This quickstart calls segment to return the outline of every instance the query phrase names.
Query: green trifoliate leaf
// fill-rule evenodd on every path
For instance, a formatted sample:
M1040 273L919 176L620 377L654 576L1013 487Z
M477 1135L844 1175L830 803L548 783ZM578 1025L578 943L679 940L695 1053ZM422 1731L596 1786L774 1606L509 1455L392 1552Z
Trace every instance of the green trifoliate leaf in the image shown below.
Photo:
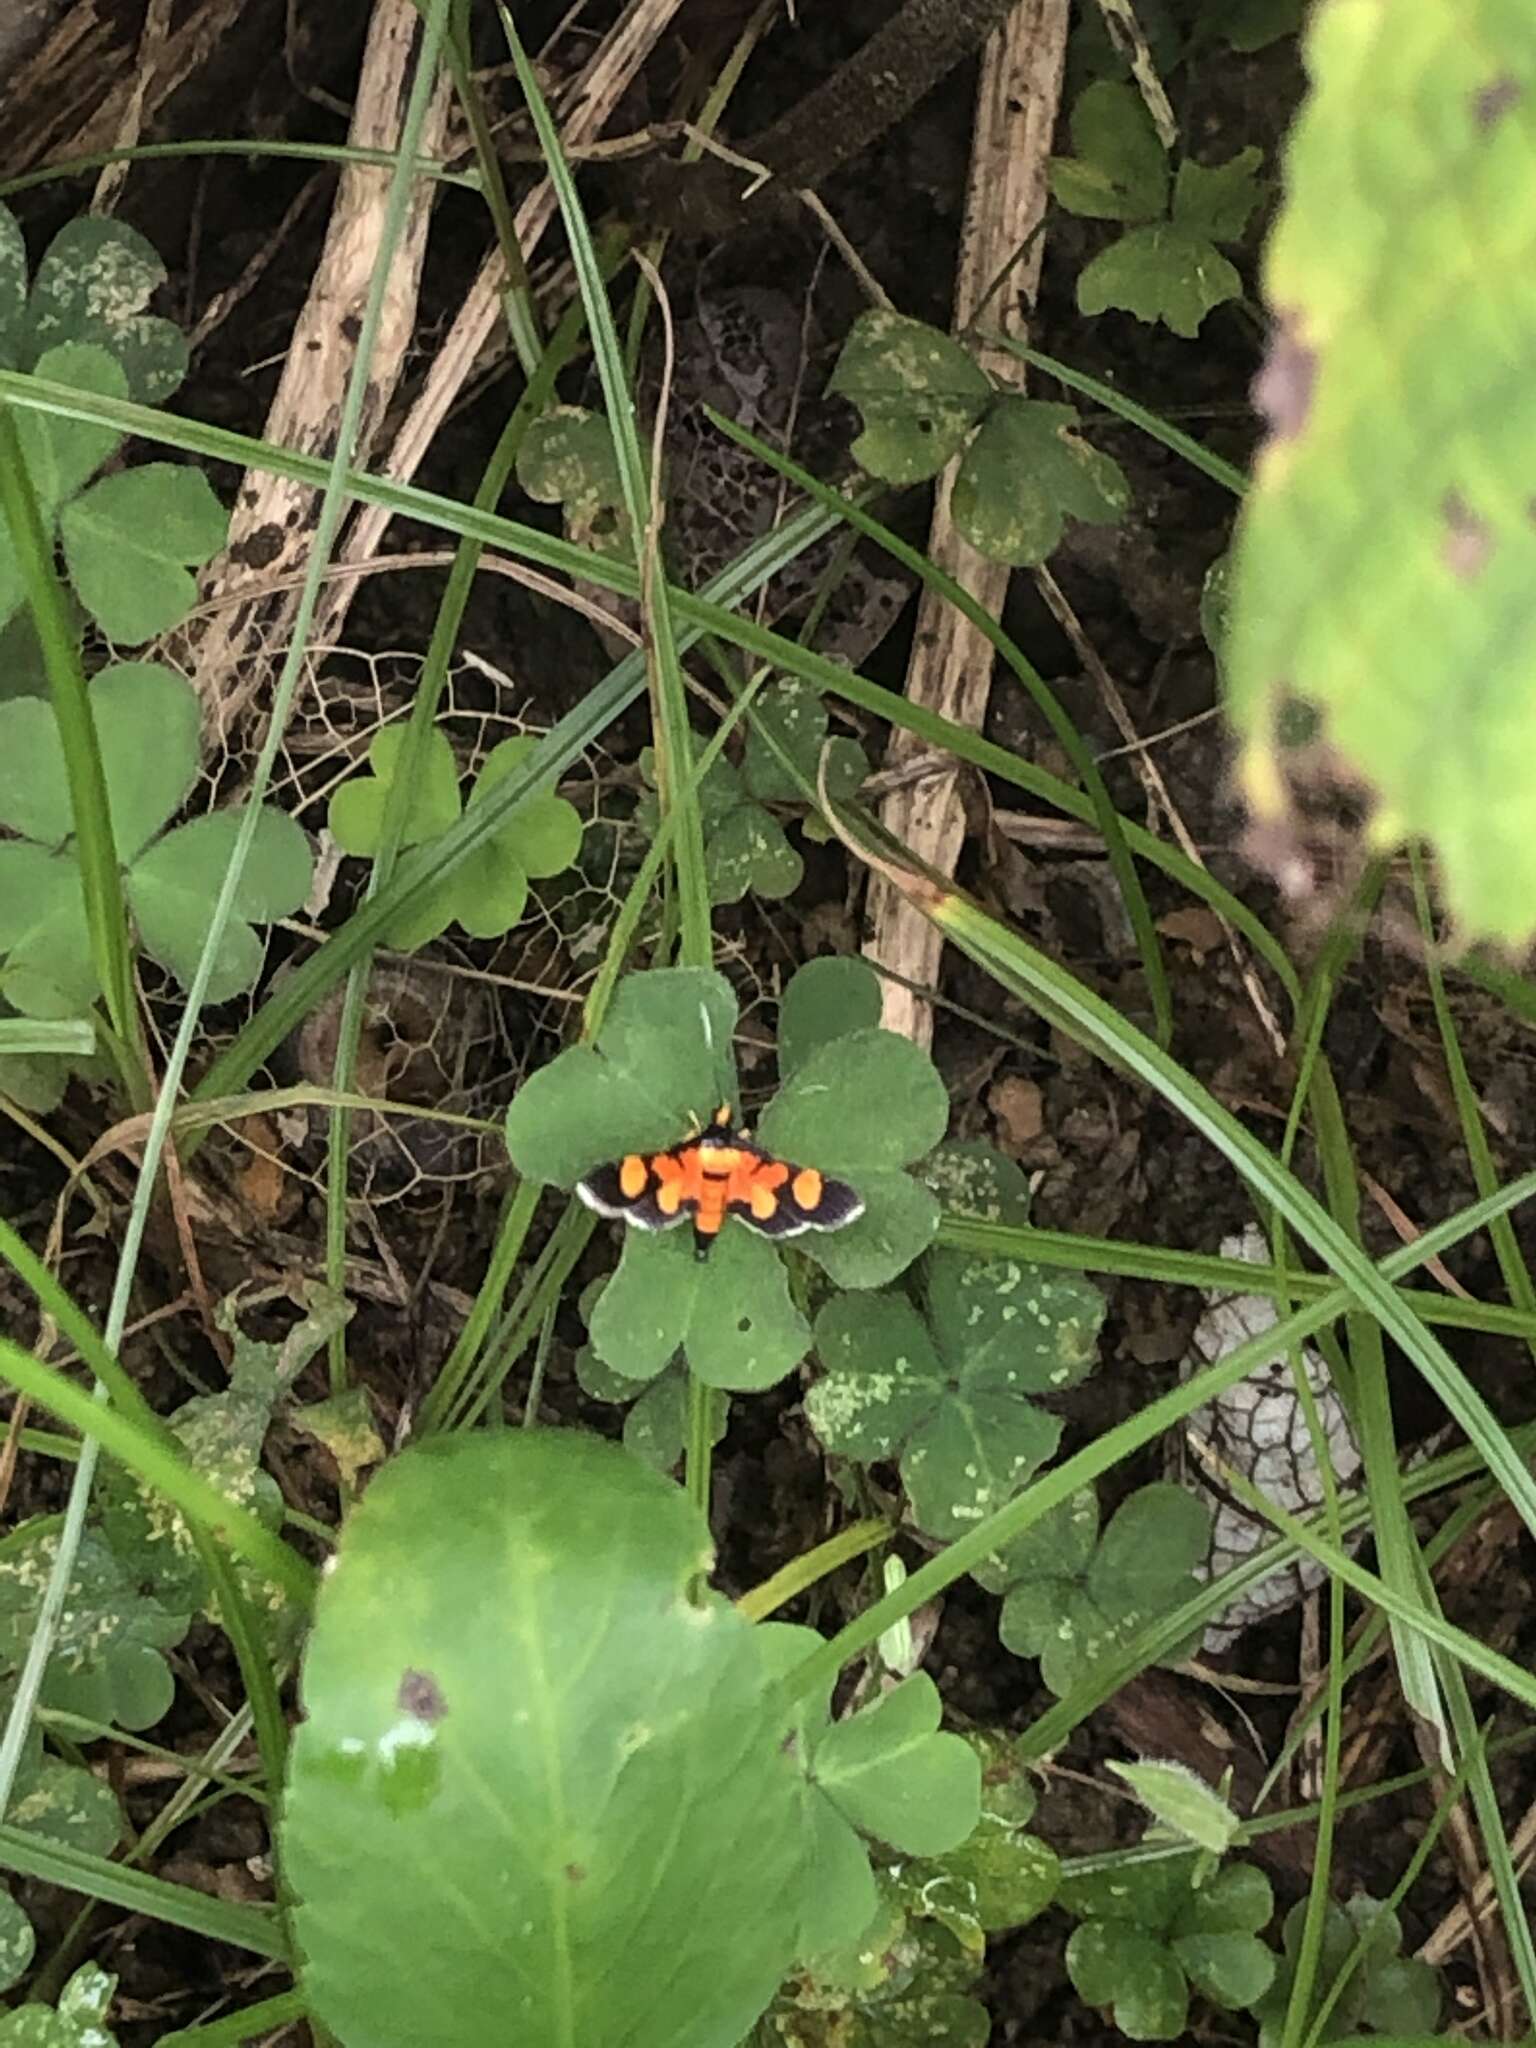
M59 529L74 591L106 636L119 644L138 645L169 629L191 609L197 585L187 568L207 562L225 543L229 518L202 472L182 464L150 463L101 479L62 508Z
M384 808L407 742L406 727L392 724L375 734L368 748L369 772L344 781L331 797L327 821L331 834L344 852L372 859L381 843ZM448 739L435 726L422 737L412 779L411 794L400 842L405 848L440 835L456 823L461 813L457 768Z
M127 895L145 950L175 975L184 987L190 985L210 927L217 897L232 856L241 821L239 812L223 811L198 819L166 835L139 858L128 874ZM307 898L313 872L308 842L301 828L286 813L263 807L207 986L208 1001L222 1002L254 985L266 952L250 921L266 923L295 912Z
M108 217L84 216L67 223L50 244L39 263L28 306L25 359L29 364L59 343L90 343L104 348L122 365L129 395L142 404L156 404L177 388L187 372L188 342L173 322L143 312L154 292L167 280L165 267L154 248L134 230Z
M783 1262L770 1243L741 1227L728 1227L704 1260L696 1256L691 1232L683 1229L657 1234L627 1230L620 1266L595 1307L589 1327L594 1350L605 1364L630 1379L651 1379L682 1351L692 1372L711 1386L736 1391L759 1391L777 1383L803 1359L809 1344L809 1328L791 1298Z

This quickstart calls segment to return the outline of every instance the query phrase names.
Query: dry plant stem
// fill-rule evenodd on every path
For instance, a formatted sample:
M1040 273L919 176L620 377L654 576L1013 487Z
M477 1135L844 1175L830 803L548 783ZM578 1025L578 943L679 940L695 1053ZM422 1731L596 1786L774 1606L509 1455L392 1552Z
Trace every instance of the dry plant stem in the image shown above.
M1186 856L1202 868L1206 865L1174 802L1150 749L1142 744L1120 690L1049 569L1043 565L1034 571L1037 587L1099 693L1127 745L1134 768L1153 810L1162 814L1177 844ZM1277 1059L1285 1056L1287 1040L1245 948L1228 921L1216 912L1224 937L1245 990Z
M333 448L370 284L379 260L391 173L381 167L349 166L340 179L324 248L289 347L281 381L264 427L266 438L299 451L328 456ZM303 566L319 501L318 491L260 470L248 472L238 494L227 551L203 580L207 598L238 599L195 643L190 676L204 703L205 727L226 734L267 679L266 651L284 640L292 606L247 601L248 587L268 570ZM385 307L369 368L369 382L358 446L358 464L366 466L379 425L400 381L415 324L418 288L435 186L423 180L413 193L411 210L392 263ZM387 150L395 144L414 75L420 17L411 0L376 0L367 38L349 140L366 149ZM449 97L446 79L441 81L421 140L426 154L442 153Z
M6 175L18 175L36 166L110 149L124 128L147 125L173 93L207 63L211 53L235 31L249 0L214 0L182 11L186 18L165 41L155 44L149 36L134 40L129 13L113 0L73 0L44 40L0 81L0 134L4 139L0 165Z
M1043 239L1037 232L1046 201L1045 173L1057 114L1067 30L1068 0L1023 0L985 44L955 296L955 327L963 331L1015 250L1028 245L1007 302L995 309L998 325L1020 342L1028 339L1020 299L1032 297L1038 283ZM991 642L934 590L924 587L905 693L916 703L978 730L983 725L994 658ZM965 830L957 770L895 791L881 809L881 824L930 870L952 876ZM943 934L886 881L875 878L870 887L868 957L918 988L937 986ZM937 494L928 551L935 564L957 579L993 617L1000 616L1011 572L978 554L955 532L950 513L950 477L944 475ZM911 988L889 980L884 983L883 1023L926 1047L932 1039L933 1006ZM1019 384L1023 371L1011 354L991 349L979 359L1004 384ZM923 748L899 733L887 752L886 769L899 769Z
M112 147L128 149L141 140L146 100L159 57L170 40L171 0L149 0L132 74L132 79ZM90 208L93 214L109 214L130 171L130 163L125 160L106 166L99 175Z
M386 475L405 482L413 478L428 446L473 370L497 323L506 279L500 251L493 248L480 268L383 465ZM633 0L562 102L562 146L577 149L599 134L680 5L682 0ZM518 242L528 263L556 211L553 192L545 179L526 198L514 216ZM363 507L356 516L339 558L348 564L366 561L376 552L392 514L384 508ZM340 637L352 594L350 585L331 591L316 620L317 637L334 641Z

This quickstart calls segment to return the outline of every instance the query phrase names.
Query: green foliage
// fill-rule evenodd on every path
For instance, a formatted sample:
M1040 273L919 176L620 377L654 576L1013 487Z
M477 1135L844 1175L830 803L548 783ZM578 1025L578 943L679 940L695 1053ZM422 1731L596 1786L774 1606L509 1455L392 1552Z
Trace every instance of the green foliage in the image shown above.
M560 504L566 536L573 544L624 559L632 559L634 542L612 436L605 418L580 407L563 405L551 408L530 425L517 456L516 477L525 494L542 503Z
M1163 1830L1218 1857L1230 1848L1239 1826L1238 1818L1222 1796L1189 1767L1176 1761L1145 1760L1134 1764L1111 1759L1106 1768L1122 1779L1145 1808L1162 1824Z
M496 938L511 929L525 915L530 879L545 879L568 869L579 854L583 821L573 805L551 792L529 797L501 827L431 891L421 906L397 918L386 931L389 945L410 952L430 942L455 922L473 938ZM343 783L332 796L327 820L333 837L346 853L372 859L381 843L384 807L408 737L402 725L379 730L369 746L369 772ZM426 737L404 825L397 873L404 881L430 861L430 848L460 819L461 806L455 760L448 739L434 728ZM539 742L530 735L498 743L481 766L468 800L471 809L521 766Z
M1100 1535L1097 1497L1091 1488L1082 1489L1004 1549L974 1575L985 1587L1004 1594L999 1633L1005 1646L1019 1655L1039 1658L1043 1683L1060 1698L1090 1676L1095 1665L1116 1655L1126 1641L1151 1620L1195 1595L1195 1569L1208 1555L1210 1509L1177 1484L1156 1482L1138 1490L1122 1503Z
M826 1375L807 1394L806 1414L826 1450L864 1463L897 1459L916 1525L932 1536L951 1540L1006 1504L1058 1447L1062 1424L1029 1397L1058 1393L1082 1379L1096 1362L1096 1337L1104 1312L1103 1298L1088 1282L1021 1263L940 1249L924 1260L923 1313L905 1293L834 1297L815 1322L815 1346Z
M672 1473L682 1460L687 1442L689 1398L687 1367L680 1357L672 1359L653 1380L642 1384L606 1366L589 1343L578 1350L574 1361L575 1376L583 1392L593 1399L626 1406L622 1437L625 1450L659 1471ZM710 1444L721 1441L728 1422L728 1403L717 1393L712 1396Z
M1488 938L1521 948L1536 930L1536 817L1527 769L1536 710L1529 595L1536 577L1536 532L1527 485L1536 461L1536 412L1525 401L1536 314L1525 288L1528 170L1536 144L1536 55L1524 0L1423 0L1404 23L1369 7L1315 9L1305 44L1312 89L1288 147L1285 203L1266 252L1265 290L1278 322L1256 391L1270 427L1242 516L1236 558L1227 708L1243 744L1241 783L1260 824L1283 857L1289 834L1288 782L1315 767L1364 788L1375 805L1368 840L1378 850L1423 838L1435 848L1444 899L1462 942ZM1280 720L1291 702L1309 707L1322 721L1318 755L1287 762ZM1358 156L1360 96L1368 84L1374 114L1368 162Z
M1287 35L1298 33L1305 18L1307 0L1215 0L1210 10L1213 24L1231 49L1241 53L1254 52Z
M163 828L187 797L196 775L198 710L195 694L181 678L154 663L132 663L104 669L89 686L125 891L144 949L186 985L192 978L240 823L237 811L216 811L166 833ZM86 922L80 869L70 838L72 823L63 749L51 704L27 697L0 704L0 824L20 836L0 843L0 994L15 1012L42 1018L65 1018L87 1010L99 993ZM308 844L298 824L281 812L264 808L209 984L209 1000L221 1001L250 987L260 971L264 951L251 925L290 914L305 900L312 876Z
M1057 1852L1027 1830L1036 1806L1035 1790L1014 1742L1002 1734L982 1730L964 1737L977 1754L981 1770L981 1814L971 1834L957 1847L942 1854L904 1862L893 1878L894 1893L911 1917L928 1916L940 1922L968 1955L984 1959L987 1935L1022 1926L1043 1912L1054 1900L1061 1877Z
M169 1709L175 1682L162 1653L182 1641L190 1621L190 1606L177 1606L174 1590L128 1570L99 1532L88 1529L82 1537L41 1694L42 1705L134 1731L150 1727ZM0 1668L17 1671L24 1660L57 1550L60 1516L30 1520L0 1543Z
M1078 306L1089 315L1120 307L1150 325L1159 321L1184 338L1194 338L1209 310L1242 294L1241 276L1216 245L1239 242L1260 195L1256 174L1263 152L1247 147L1223 165L1208 169L1186 158L1172 177L1166 155L1139 93L1131 85L1099 79L1085 88L1074 104L1070 123L1075 156L1053 160L1050 170L1051 192L1068 210L1086 217L1127 223L1126 231L1083 269L1078 282Z
M768 687L757 697L740 768L722 753L716 756L697 785L711 902L718 905L738 902L750 891L771 901L791 894L803 877L803 862L769 804L804 803L806 784L815 791L825 752L825 786L830 801L844 801L855 793L869 772L867 758L857 742L845 737L828 738L828 718L820 694L799 679L787 678ZM648 793L637 808L635 824L648 837L654 836L661 820L658 800ZM655 783L653 750L642 749L641 766L647 781Z
M285 1812L286 1865L300 1900L295 1922L314 2010L344 2039L423 2048L474 2048L505 2040L510 2016L528 2041L610 2039L618 1984L631 2048L715 2048L745 2035L794 1961L808 1861L797 1826L804 1781L787 1748L763 1633L694 1582L710 1553L706 1525L681 1491L613 1446L576 1433L537 1430L435 1440L392 1461L345 1524L335 1569L320 1590Z
M525 1083L508 1111L508 1143L515 1168L528 1178L569 1186L594 1167L630 1152L653 1153L704 1127L716 1107L739 1099L730 1049L737 1018L736 998L724 978L708 970L669 969L631 975L621 982L595 1043L570 1048ZM864 1026L823 1041L789 1076L757 1125L760 1142L786 1159L851 1180L867 1204L865 1214L840 1232L807 1234L793 1243L841 1285L877 1285L895 1276L930 1243L938 1222L938 1201L903 1169L932 1149L947 1122L948 1098L929 1059L904 1038ZM692 1367L718 1385L768 1384L803 1356L806 1330L778 1272L780 1253L738 1224L729 1222L706 1262L694 1260L685 1234L628 1234L621 1269L599 1305L591 1334L603 1363L631 1378L650 1379L682 1345ZM850 1009L849 1024L868 1011Z
M824 956L805 962L793 976L780 999L777 1046L780 1075L787 1080L821 1047L848 1032L878 1027L882 1012L880 983L863 961L845 956Z
M29 412L18 415L17 430L44 524L59 535L74 593L109 640L137 645L172 627L192 603L196 585L187 570L206 561L224 544L228 519L204 476L192 467L158 461L89 482L124 439L115 430L88 422ZM187 365L187 345L173 324L142 311L167 274L152 248L132 230L112 220L86 217L68 224L47 248L28 294L24 246L13 216L0 206L0 365L97 395L158 403L180 384ZM23 585L9 528L0 520L0 626L22 603Z
M118 1979L94 1964L85 1964L75 1971L60 1992L55 2009L30 2002L0 2017L0 2048L117 2048L116 2036L106 2029L105 2020Z
M800 1768L798 1832L805 1845L796 1960L813 1964L856 1941L873 1921L881 1904L863 1836L914 1856L942 1854L961 1845L979 1818L980 1770L977 1754L961 1737L940 1731L941 1702L931 1678L917 1672L847 1719L833 1721L830 1711L832 1682L795 1703L792 1752ZM770 1622L759 1630L772 1669L785 1677L823 1640L812 1630Z
M17 1984L30 1966L36 1947L35 1931L25 1912L8 1892L0 1891L0 1990L9 1990Z
M321 1347L351 1314L347 1304L319 1287L305 1289L305 1312L279 1344L251 1338L239 1325L242 1298L234 1295L219 1304L215 1320L233 1340L229 1385L220 1393L193 1397L171 1415L168 1426L200 1472L227 1498L252 1511L269 1529L278 1527L284 1510L280 1488L261 1466L261 1452L277 1403ZM102 1531L116 1558L131 1575L178 1608L214 1613L208 1576L185 1520L158 1495L115 1466L104 1474L98 1493ZM274 1646L286 1645L298 1621L280 1594L239 1562L235 1573L252 1604L264 1615Z
M963 347L939 330L907 316L877 310L864 313L850 331L829 386L860 409L864 427L852 452L866 472L897 485L924 481L964 450L955 481L952 506L957 528L974 547L997 560L1020 566L1042 562L1059 543L1067 518L1113 525L1130 505L1130 488L1119 465L1078 437L1076 410L997 391Z
M1402 1930L1397 1915L1383 1902L1359 1894L1340 1907L1330 1902L1325 1909L1320 1968L1309 2025L1315 2022L1318 2008L1344 1977L1343 1985L1323 2024L1322 2040L1358 2038L1362 2030L1394 2036L1429 2035L1439 2023L1442 2001L1439 1976L1430 1964L1402 1954ZM1272 1988L1254 2008L1260 2021L1260 2048L1278 2048L1286 2031L1286 2014L1294 1984L1306 1910L1304 1900L1288 1912L1283 1929L1283 1951Z
M967 1994L982 1965L934 1920L908 1920L894 1901L888 1901L869 1929L843 1953L822 1959L792 1979L749 2037L747 2048L985 2048L991 2027L985 2006Z
M1175 2040L1185 2033L1190 1989L1227 2011L1255 2005L1267 1992L1275 1975L1276 1956L1257 1936L1274 1912L1269 1879L1253 1865L1231 1863L1197 1891L1191 1885L1193 1859L1180 1855L1063 1879L1058 1902L1081 1919L1067 1946L1067 1967L1074 1986L1087 2005L1111 2009L1116 2027L1131 2040Z

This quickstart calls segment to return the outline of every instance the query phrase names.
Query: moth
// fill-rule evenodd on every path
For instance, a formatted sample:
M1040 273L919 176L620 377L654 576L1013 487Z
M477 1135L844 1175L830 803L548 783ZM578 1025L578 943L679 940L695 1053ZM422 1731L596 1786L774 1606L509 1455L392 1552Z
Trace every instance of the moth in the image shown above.
M790 1238L811 1230L832 1231L851 1223L864 1212L864 1201L849 1183L775 1157L734 1126L729 1105L721 1105L709 1127L669 1149L650 1154L633 1153L594 1169L577 1183L577 1195L592 1211L644 1230L662 1231L691 1219L697 1257L705 1257L730 1216L770 1239Z

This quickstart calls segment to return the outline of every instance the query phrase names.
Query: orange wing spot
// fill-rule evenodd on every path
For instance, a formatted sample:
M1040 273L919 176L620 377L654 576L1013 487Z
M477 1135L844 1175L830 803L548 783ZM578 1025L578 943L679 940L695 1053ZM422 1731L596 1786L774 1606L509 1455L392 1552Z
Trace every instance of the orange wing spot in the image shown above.
M658 1153L650 1159L650 1170L657 1180L665 1184L680 1182L684 1176L684 1165L678 1157L670 1153Z
M783 1186L790 1177L790 1169L784 1161L769 1161L760 1165L754 1177L754 1185L771 1190L775 1190Z
M655 1199L658 1207L664 1215L673 1216L679 1212L684 1198L683 1186L680 1178L662 1179L656 1191Z
M822 1202L824 1190L823 1176L814 1168L803 1168L795 1174L791 1188L792 1197L800 1209L813 1212Z
M628 1201L636 1199L645 1191L649 1181L649 1171L645 1160L637 1155L628 1155L622 1160L619 1171L619 1183L621 1191Z
M759 1222L766 1222L772 1219L779 1206L779 1198L773 1189L760 1176L750 1189L749 1200L752 1214Z

